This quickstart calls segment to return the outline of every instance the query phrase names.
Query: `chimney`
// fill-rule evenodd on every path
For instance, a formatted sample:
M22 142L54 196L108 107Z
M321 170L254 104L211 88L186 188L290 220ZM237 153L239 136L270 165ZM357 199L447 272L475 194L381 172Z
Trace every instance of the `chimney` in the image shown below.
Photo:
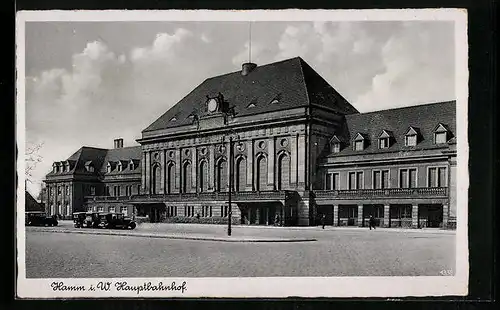
M117 139L115 139L114 142L114 147L115 149L122 148L123 148L123 139L121 138Z
M242 64L242 72L241 72L243 76L245 76L247 75L257 67L258 66L254 63L246 63Z

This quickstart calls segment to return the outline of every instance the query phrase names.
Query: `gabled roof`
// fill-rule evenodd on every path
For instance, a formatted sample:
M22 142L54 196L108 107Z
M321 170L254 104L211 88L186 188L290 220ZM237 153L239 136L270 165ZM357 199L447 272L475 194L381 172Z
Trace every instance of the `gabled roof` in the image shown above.
M138 168L138 164L133 172L128 169L128 164L131 159L139 163L142 156L142 151L140 146L135 146L133 147L126 147L108 150L105 159L104 158L105 164L109 162L113 163L113 167L121 161L123 166L123 171L120 172L115 169L110 173L106 174L123 174L132 173ZM106 173L106 168L104 165L101 169L101 172Z
M365 135L359 132L355 135L355 139L354 137L353 141L359 141L364 140L366 139Z
M386 130L385 129L380 133L379 138L389 138L394 136L392 131Z
M45 211L44 207L33 198L31 194L27 191L25 191L25 211Z
M406 135L418 135L420 132L419 128L411 126L410 125L405 134Z
M207 97L216 97L220 92L229 107L233 107L236 116L251 115L295 108L315 104L327 107L342 114L357 113L358 111L304 61L299 57L298 57L257 67L244 77L240 71L209 78L204 81L143 131L144 132L192 124L192 120L188 116L195 111L201 115L206 109L205 105ZM174 117L178 119L174 122L169 121ZM278 98L279 103L271 103ZM248 108L252 102L254 107Z
M331 139L328 141L331 143L338 143L342 141L336 136L338 135L333 135Z
M452 135L448 138L453 139L453 134L456 132L456 101L443 102L427 104L365 113L351 114L345 116L346 121L343 132L336 133L347 138L345 141L354 141L362 132L368 140L375 141L383 130L391 131L394 138L393 144L390 149L379 149L376 143L370 143L361 151L354 151L352 147L347 147L338 153L333 153L329 156L357 155L367 153L378 153L398 151L406 151L410 148L416 150L420 149L441 148L445 147L449 144L439 145L434 145L434 131L440 127L439 124L448 129ZM420 135L419 143L415 146L410 147L406 146L404 137L410 131L410 127Z
M448 132L449 130L446 125L445 125L441 123L440 123L435 127L434 132L438 133L439 132Z

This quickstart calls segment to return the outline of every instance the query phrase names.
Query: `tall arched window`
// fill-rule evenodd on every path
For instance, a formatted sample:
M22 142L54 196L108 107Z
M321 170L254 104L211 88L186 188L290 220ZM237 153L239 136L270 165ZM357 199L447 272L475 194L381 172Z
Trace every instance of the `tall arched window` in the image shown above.
M265 190L267 182L267 176L268 172L267 165L267 158L264 156L260 156L257 160L257 175L256 190L258 191Z
M182 191L185 193L187 193L191 191L191 165L189 161L184 162L182 178L183 182Z
M206 192L208 189L208 169L206 161L202 161L200 162L199 171L199 186L200 192Z
M160 165L155 165L153 168L153 183L152 190L153 194L158 194L160 193L161 183L161 169Z
M278 190L287 189L289 185L290 166L290 162L289 157L286 153L282 153L284 154L281 154L278 160Z
M238 191L243 191L245 190L246 178L246 159L243 157L241 157L237 159L235 172L236 172L235 179L234 177L235 183L235 190Z
M174 163L170 163L167 167L166 190L168 194L173 193L174 189L175 179L175 165Z
M227 162L223 159L221 159L218 163L216 171L217 175L216 174L217 188L216 186L217 191L222 192L226 191L227 184Z

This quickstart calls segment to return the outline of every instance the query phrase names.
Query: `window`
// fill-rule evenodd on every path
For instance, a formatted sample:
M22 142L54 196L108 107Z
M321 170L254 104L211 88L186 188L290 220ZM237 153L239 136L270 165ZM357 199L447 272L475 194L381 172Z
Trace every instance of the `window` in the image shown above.
M95 186L90 186L90 194L93 196L95 196L96 192L96 190Z
M350 190L363 189L363 181L364 179L363 172L349 172L348 175L348 189Z
M117 195L115 196L121 196L120 190L121 190L120 186L117 186Z
M65 187L66 191L66 195L69 195L70 191L70 187L68 186Z
M374 171L373 172L372 181L373 189L382 189L389 188L389 170L376 170Z
M137 188L137 194L140 194L141 190L141 185L138 185Z
M129 163L129 170L134 170L135 169L134 164L132 161Z
M340 143L338 142L334 142L336 143L332 143L332 152L335 153L339 153L340 151Z
M254 103L250 103L247 107L248 108L254 108L256 105Z
M109 173L113 170L112 169L111 163L108 162L106 169L107 173Z
M379 148L381 149L388 148L389 146L389 138L379 138Z
M399 172L399 187L402 188L416 188L417 186L417 169L415 168L406 168L404 169L400 169Z
M123 215L124 213L124 216L127 216L128 214L128 207L126 206L122 206L121 208L120 206L120 210Z
M116 211L116 210L115 206L110 206L109 209L110 214L111 213L115 213Z
M98 205L97 212L104 212L104 207L103 206L99 206Z
M53 165L53 172L56 173L57 171L57 166L55 162Z
M355 141L355 145L354 148L356 151L360 151L364 149L364 141L362 140L358 141Z
M88 167L88 171L90 172L94 172L94 167L95 166L91 165L89 166Z
M416 146L417 144L417 136L416 134L414 135L409 135L405 136L405 145L408 146Z
M338 190L339 188L339 174L337 173L328 173L326 174L325 189L328 190Z
M228 213L228 206L221 206L221 217L227 217Z
M439 132L435 133L435 143L438 144L442 144L447 142L446 135L447 137L447 133L445 132Z
M92 207L90 206L88 206L87 209L88 212L92 212Z
M123 167L120 161L117 166L117 171L121 172L123 169Z
M428 169L428 174L427 178L428 182L428 187L447 187L447 172L446 167L431 167L429 168Z
M62 186L58 186L58 195L61 195L62 193Z

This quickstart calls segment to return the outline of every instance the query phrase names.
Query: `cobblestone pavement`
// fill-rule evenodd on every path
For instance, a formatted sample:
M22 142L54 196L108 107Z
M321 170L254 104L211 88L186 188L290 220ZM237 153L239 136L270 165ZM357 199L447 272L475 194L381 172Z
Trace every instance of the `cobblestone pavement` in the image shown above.
M28 278L113 277L239 277L304 276L416 276L421 275L436 276L443 270L453 270L455 263L455 235L451 232L398 231L394 230L342 229L309 227L304 229L236 227L232 233L248 235L315 238L319 241L300 243L230 243L210 241L178 240L124 236L89 235L42 232L28 227L26 235L26 269ZM225 228L221 226L205 225L192 226L188 225L154 226L138 226L137 231L160 229L201 233L225 234Z

